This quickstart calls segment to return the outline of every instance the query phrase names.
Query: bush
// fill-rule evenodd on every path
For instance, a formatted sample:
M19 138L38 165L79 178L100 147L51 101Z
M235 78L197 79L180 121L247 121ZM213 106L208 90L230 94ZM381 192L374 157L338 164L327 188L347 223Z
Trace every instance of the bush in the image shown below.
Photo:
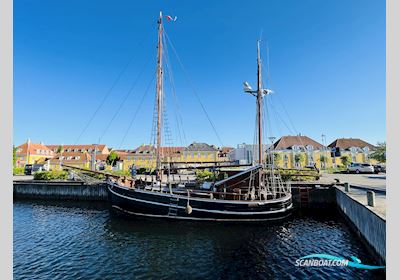
M279 172L283 181L313 181L317 179L319 175L317 171L313 170L290 170L281 169ZM297 175L302 175L300 176L295 176Z
M140 168L137 170L137 174L145 174L147 169L145 168Z
M64 180L68 179L68 172L66 171L58 171L55 170L51 171L46 171L36 172L34 175L34 180Z
M13 175L23 175L24 173L24 168L22 167L14 167L13 170Z
M216 178L216 174L215 176L213 172L206 170L196 170L196 178L200 181L214 181Z
M125 176L131 176L130 171L128 170L116 170L112 171L107 172L114 175Z
M344 155L340 157L343 167L347 168L347 167L352 161L351 157L348 155Z

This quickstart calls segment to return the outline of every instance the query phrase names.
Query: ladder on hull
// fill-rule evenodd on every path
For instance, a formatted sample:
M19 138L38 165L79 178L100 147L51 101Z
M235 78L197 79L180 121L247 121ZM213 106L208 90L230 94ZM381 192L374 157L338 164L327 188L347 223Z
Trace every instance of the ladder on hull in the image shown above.
M309 206L310 201L309 188L305 187L306 188L299 188L299 194L300 208L308 208Z
M168 216L177 216L178 211L179 199L178 197L170 197L170 202L169 207Z

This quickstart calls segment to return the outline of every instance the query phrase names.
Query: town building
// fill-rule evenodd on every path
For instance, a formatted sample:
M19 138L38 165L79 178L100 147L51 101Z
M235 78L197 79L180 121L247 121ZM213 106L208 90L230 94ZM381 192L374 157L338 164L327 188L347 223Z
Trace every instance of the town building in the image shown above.
M187 147L183 149L183 157L181 157L181 161L186 162L194 162L198 163L211 162L217 162L218 160L218 156L219 152L217 148L213 145L211 145L204 143L200 143L194 142Z
M110 151L108 147L104 144L81 144L77 145L65 144L58 144L56 145L47 145L47 147L55 153L57 153L61 151L66 152L79 152L83 153L84 152L88 152L89 154L93 154L96 149L96 153L103 154L109 154Z
M330 153L327 148L318 142L304 135L298 135L296 136L284 136L277 140L270 148L268 152L274 156L274 164L279 167L284 168L300 168L308 166L314 166L318 168L324 168L332 166L332 161L330 157Z
M230 161L233 161L239 164L250 164L257 163L258 161L258 146L259 145L242 143L243 144L238 144L236 148L232 150L228 153L228 157ZM271 145L263 145L263 150L266 151L269 147Z
M218 161L223 162L225 162L230 161L229 154L235 149L232 147L222 147L218 149Z
M374 164L378 161L370 158L370 154L376 150L375 146L363 140L356 138L338 138L328 145L328 147L335 166L343 165L341 157L346 155L350 157L351 162L365 163L369 163Z
M32 164L39 163L39 161L44 161L48 159L53 157L55 153L50 149L42 143L32 143L29 138L26 143L23 144L16 147L16 166L19 167L23 167L27 164Z
M48 164L50 165L50 169L52 170L56 170L61 169L61 166L64 165L88 169L90 169L91 165L91 159L92 159L91 155L87 152L64 152L66 151L55 154L54 157L49 160Z
M134 165L138 168L154 169L156 165L156 148L151 145L142 145L137 148L133 150L113 150L118 154L119 158L123 163L122 170L128 170L130 166ZM183 162L182 152L184 149L184 147L161 147L161 154L162 162L166 163L171 162Z

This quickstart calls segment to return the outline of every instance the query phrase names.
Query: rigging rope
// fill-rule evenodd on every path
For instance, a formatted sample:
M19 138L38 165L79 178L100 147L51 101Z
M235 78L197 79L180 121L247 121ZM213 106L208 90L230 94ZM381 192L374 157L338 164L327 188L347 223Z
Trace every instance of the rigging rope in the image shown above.
M156 76L156 73L154 73L154 74L146 89L143 94L140 102L135 112L123 137L120 143L119 148L120 150L129 132L134 121L135 120L138 113L144 101L146 95Z
M171 90L173 94L173 97L175 109L175 118L177 126L177 130L181 145L182 146L186 146L187 142L185 132L183 126L183 122L182 117L177 99L176 91L174 83L172 68L170 64L169 57L169 55L167 46L166 44L164 49L165 51L166 70L170 83ZM183 136L184 143L182 140L182 134ZM181 131L182 129L182 133L181 135Z
M296 128L293 123L292 119L291 119L289 114L286 109L286 108L279 95L277 93L278 99L284 111L285 112L290 124L294 130L295 133L293 133L293 132L285 122L281 119L279 115L278 115L281 120L289 130L293 134L297 137L302 147L306 150L306 148ZM269 53L269 49L267 45L267 80L271 86L272 82L270 76L270 68ZM272 103L271 106L273 110L274 108L272 107Z
M147 67L150 61L150 56L149 58L143 67L136 79L131 86L127 93L122 100L117 109L110 120L106 127L99 138L99 143L110 127L116 117L119 113L125 103L133 91L133 90L140 79L142 75Z
M200 104L202 109L206 116L217 138L221 145L222 146L224 146L218 133L207 112L199 96L196 91L193 83L184 67L176 50L173 44L169 38L168 34L164 30L167 40L171 46L174 53L188 81L191 86L192 90L195 95L196 98Z
M128 62L123 68L108 90L98 106L78 136L74 144L76 145L79 141L83 134L85 133L89 126L92 122L103 105L108 98L112 91L115 87L127 69L134 59L135 57L136 59L138 54L139 53L135 52L128 61ZM140 48L145 40L141 40L139 45L139 49ZM149 33L145 38L146 40L149 36Z

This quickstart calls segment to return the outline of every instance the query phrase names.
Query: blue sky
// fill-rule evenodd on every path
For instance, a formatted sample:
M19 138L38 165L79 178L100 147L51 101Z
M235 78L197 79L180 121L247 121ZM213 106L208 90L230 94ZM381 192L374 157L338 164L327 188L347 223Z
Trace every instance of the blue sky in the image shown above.
M180 114L176 113L175 99L166 75L165 88L168 118L173 145L185 145L194 141L235 146L243 142L250 143L254 141L255 99L243 93L242 82L246 80L255 87L256 81L256 41L262 33L262 47L263 65L267 68L267 44L269 49L269 78L264 68L265 83L275 91L267 100L268 107L267 136L278 137L295 133L301 133L321 142L321 133L326 135L327 144L339 137L361 138L373 144L386 139L385 28L385 1L344 1L291 0L279 1L115 1L43 1L15 0L14 5L14 142L17 146L28 139L49 144L68 143L95 143L99 141L115 148L130 148L150 142L155 92L155 84L151 82L155 70L157 31L156 21L160 10L179 18L176 22L165 23L166 31L184 66L183 70L170 45L167 45ZM215 134L195 95L200 99L218 133ZM182 120L185 137L179 137L176 120L180 115ZM85 131L84 128L97 109L97 113ZM106 95L121 73L123 73L111 92ZM129 130L129 124L136 111L138 112ZM109 96L103 106L99 107L105 96ZM133 84L132 93L126 95ZM143 94L150 83L150 90ZM143 102L138 111L143 96Z

